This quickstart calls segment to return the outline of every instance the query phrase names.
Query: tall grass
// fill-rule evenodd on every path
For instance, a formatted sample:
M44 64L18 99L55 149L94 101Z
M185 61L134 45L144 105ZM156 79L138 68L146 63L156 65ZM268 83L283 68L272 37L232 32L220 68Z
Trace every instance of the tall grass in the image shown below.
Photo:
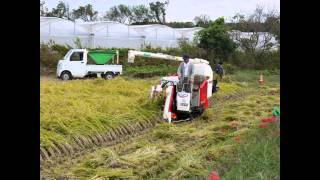
M152 81L132 80L129 81L122 78L116 78L108 81L102 79L88 80L76 80L67 82L55 81L46 81L44 80L40 82L40 143L41 147L45 147L49 146L54 142L60 142L71 143L74 136L85 136L103 132L115 127L138 121L153 120L158 113L159 108L157 102L148 101L148 94Z

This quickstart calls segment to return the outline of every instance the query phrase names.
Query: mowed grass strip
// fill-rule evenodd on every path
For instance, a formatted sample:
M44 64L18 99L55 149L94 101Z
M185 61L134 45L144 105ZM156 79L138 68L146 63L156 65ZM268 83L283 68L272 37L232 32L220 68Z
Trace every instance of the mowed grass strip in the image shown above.
M73 144L73 137L82 136L87 136L98 133L105 133L112 128L130 123L135 123L138 121L153 120L158 114L159 109L157 102L148 100L148 95L151 85L154 84L153 80L127 80L120 77L111 80L98 79L88 80L75 80L66 82L42 80L40 82L40 146L45 148L51 145L55 142L59 143L61 142Z

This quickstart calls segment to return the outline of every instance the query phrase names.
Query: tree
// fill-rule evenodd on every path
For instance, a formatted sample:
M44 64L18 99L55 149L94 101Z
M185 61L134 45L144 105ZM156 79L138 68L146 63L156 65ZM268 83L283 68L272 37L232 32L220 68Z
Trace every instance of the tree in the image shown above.
M86 11L85 11L87 16L87 20L90 21L94 21L96 20L98 15L98 11L94 11L92 6L91 4L87 4L85 7Z
M230 38L225 25L224 18L218 18L218 19L211 23L208 28L206 28L198 32L197 34L199 41L198 47L203 48L210 52L214 54L215 57L220 59L223 60L227 59L234 51L236 47L236 44Z
M109 20L119 22L121 23L123 20L121 20L120 15L120 13L117 7L118 6L114 6L112 7L111 7L104 17L105 20Z
M146 24L153 21L154 18L151 13L149 8L143 5L139 5L137 6L133 6L131 10L131 19L133 23L138 24L146 23Z
M44 6L45 4L45 2L44 1L40 1L40 16L46 16L48 11L48 8Z
M228 23L228 26L230 30L238 30L244 32L250 32L248 23L245 18L245 15L238 13L236 15L232 17L231 23Z
M91 4L87 4L86 6L81 6L77 9L74 9L72 13L73 19L79 19L79 18L87 22L88 21L93 21L97 20L98 12L93 10L93 8Z
M264 21L266 31L271 33L275 35L276 40L280 43L280 13L276 10L272 10L265 14L266 19L265 22Z
M198 27L208 27L211 21L209 16L205 15L199 15L201 16L196 16L194 19L195 25Z
M233 17L233 24L228 26L232 29L237 31L229 32L233 38L241 49L248 53L253 54L258 54L255 52L263 53L270 50L274 46L273 37L279 42L280 32L280 17L278 12L274 10L269 11L265 13L264 7L258 5L255 10L253 14L249 15L247 18L243 15L238 14ZM245 33L242 32L249 32Z
M120 5L111 7L109 11L107 11L106 16L105 14L104 19L114 21L121 23L128 24L130 24L132 20L131 16L132 14L130 9L129 6L128 6L121 4Z
M166 22L165 15L166 17L166 11L165 6L169 4L169 1L165 1L164 3L157 1L155 2L153 2L149 3L150 9L158 23L163 24L167 23Z
M265 21L267 16L268 16L266 12L265 14L265 8L263 6L257 5L257 6L253 14L249 16L247 21L251 30L251 32L264 32L266 30L264 24Z
M52 16L60 18L64 18L69 20L71 19L71 15L69 11L69 7L68 4L64 3L63 1L59 1L59 2L56 7L57 8L53 8L52 11L47 13L47 16Z
M158 1L156 2L149 3L149 7L147 7L143 5L134 6L130 7L126 5L120 4L121 5L111 7L106 13L106 15L102 19L114 21L125 24L152 24L156 22L157 22L161 24L165 24L166 22L165 15L166 17L166 11L165 7L169 2L167 1L163 3Z
M81 6L77 9L73 9L72 14L72 16L73 20L77 19L81 19L85 21L87 21L86 11L85 7Z

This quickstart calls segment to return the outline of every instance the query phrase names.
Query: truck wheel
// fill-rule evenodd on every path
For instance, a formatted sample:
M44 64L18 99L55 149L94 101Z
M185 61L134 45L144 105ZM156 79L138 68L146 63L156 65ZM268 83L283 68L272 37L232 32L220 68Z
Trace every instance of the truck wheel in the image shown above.
M113 79L114 75L112 72L107 72L104 76L104 78L109 80L112 79Z
M66 71L65 71L63 72L62 72L60 77L61 77L62 80L68 80L72 79L71 73Z

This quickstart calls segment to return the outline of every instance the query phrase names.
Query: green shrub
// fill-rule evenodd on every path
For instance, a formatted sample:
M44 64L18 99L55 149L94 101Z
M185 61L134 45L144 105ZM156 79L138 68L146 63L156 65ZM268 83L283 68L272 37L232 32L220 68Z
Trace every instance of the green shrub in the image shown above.
M64 55L63 55L57 51L52 49L53 48L48 46L50 45L40 44L40 73L43 74L49 74L53 72L54 72L55 69L59 60L62 58L63 58Z
M245 69L252 69L263 70L268 69L266 70L280 69L280 53L278 49L277 51L261 52L258 51L254 53L249 53L238 51L234 52L227 62L240 68Z
M225 72L225 74L234 74L234 73L237 69L234 65L230 64L225 64L224 63L223 68Z

